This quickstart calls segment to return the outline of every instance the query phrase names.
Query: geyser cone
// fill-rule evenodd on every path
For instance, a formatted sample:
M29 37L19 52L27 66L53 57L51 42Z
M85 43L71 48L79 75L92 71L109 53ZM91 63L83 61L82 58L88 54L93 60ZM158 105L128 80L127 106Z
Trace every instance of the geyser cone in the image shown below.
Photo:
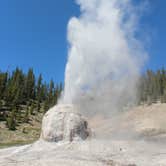
M72 105L57 105L48 111L45 115L43 119L42 126L41 138L47 141L55 142L64 141L69 141L71 142L75 140L84 140L88 138L90 131L89 133L88 125L87 121L79 114L77 112L76 108Z

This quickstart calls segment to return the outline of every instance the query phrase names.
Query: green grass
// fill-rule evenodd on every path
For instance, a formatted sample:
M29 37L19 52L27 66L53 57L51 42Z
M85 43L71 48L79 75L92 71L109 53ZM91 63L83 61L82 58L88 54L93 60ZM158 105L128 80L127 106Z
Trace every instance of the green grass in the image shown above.
M44 114L40 113L39 114L35 116L31 116L30 118L30 122L28 123L22 123L17 126L16 125L16 130L12 131L7 128L4 121L0 121L0 148L5 148L14 146L18 146L28 144L30 144L34 142L39 139L41 130L41 122L43 115Z
M23 145L30 144L36 141L37 140L31 140L29 141L25 140L27 141L18 140L16 141L9 142L1 143L0 144L0 149L5 148L11 147L14 146L19 146Z

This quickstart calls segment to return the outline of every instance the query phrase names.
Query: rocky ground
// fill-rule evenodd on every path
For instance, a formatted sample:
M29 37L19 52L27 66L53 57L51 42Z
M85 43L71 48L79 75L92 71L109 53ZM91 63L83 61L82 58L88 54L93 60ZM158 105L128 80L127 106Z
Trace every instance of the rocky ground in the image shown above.
M33 144L18 147L14 147L6 149L0 150L0 166L30 166L28 165L36 166L70 166L68 165L77 166L123 166L166 166L166 104L162 104L158 103L150 106L141 106L134 108L130 111L122 113L110 118L106 118L99 115L89 120L90 125L92 129L92 135L87 139L83 141L81 140L76 140L72 142L68 140L62 140L58 142L46 142L41 139Z

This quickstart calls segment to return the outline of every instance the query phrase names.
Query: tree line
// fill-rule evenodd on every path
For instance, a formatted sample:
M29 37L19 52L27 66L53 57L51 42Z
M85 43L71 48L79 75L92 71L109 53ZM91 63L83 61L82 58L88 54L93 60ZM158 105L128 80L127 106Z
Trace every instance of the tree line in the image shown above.
M17 68L11 73L7 72L0 72L0 121L6 121L7 127L11 130L15 130L17 125L23 123L29 123L29 116L34 116L39 113L45 113L48 109L56 104L59 97L63 89L62 83L56 84L52 80L48 83L43 81L43 78L41 74L37 78L35 75L31 67L26 74L21 69ZM150 104L158 102L166 103L166 71L163 67L162 69L156 71L148 70L143 74L141 75L140 80L139 89L138 87L139 104Z
M145 103L150 104L158 102L166 103L166 71L163 67L162 69L156 71L148 70L147 69L146 73L141 76L141 81L140 86L138 91L139 93L140 99L140 103Z
M19 123L28 123L29 117L30 115L34 115L40 112L41 112L45 113L49 108L56 104L59 97L63 88L62 83L58 84L55 84L52 79L49 83L43 81L42 73L38 76L40 77L36 77L32 68L29 69L27 73L23 72L20 68L17 67L12 73L8 72L0 72L0 120L2 121L6 121L6 124L9 129L14 130L16 129L16 125Z

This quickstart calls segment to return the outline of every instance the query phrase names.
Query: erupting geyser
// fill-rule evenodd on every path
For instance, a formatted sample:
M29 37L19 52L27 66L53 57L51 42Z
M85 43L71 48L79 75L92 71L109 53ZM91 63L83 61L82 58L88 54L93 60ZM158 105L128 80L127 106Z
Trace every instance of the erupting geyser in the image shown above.
M136 38L139 26L138 23L141 9L141 5L137 8L132 4L133 0L75 0L80 5L81 13L78 18L74 17L69 21L68 28L69 53L65 76L65 88L59 103L76 105L78 109L82 114L95 116L96 112L103 114L110 114L114 111L120 110L127 105L131 105L136 102L137 90L137 86L140 70L147 55L142 46L142 43Z
M43 121L42 138L49 141L73 140L75 134L80 138L85 139L88 135L86 121L81 118L78 114L79 113L85 116L93 116L98 113L103 116L107 115L107 117L113 113L123 109L126 106L132 105L136 102L137 96L137 88L140 71L146 56L147 56L141 43L136 37L139 25L138 25L140 6L137 8L132 4L133 0L77 0L76 2L80 5L81 13L78 18L74 17L69 21L68 28L68 32L69 52L65 75L65 84L64 91L59 101L60 106L56 106L49 111L45 116ZM77 111L78 112L73 114L73 106L67 107L65 105L74 105Z

